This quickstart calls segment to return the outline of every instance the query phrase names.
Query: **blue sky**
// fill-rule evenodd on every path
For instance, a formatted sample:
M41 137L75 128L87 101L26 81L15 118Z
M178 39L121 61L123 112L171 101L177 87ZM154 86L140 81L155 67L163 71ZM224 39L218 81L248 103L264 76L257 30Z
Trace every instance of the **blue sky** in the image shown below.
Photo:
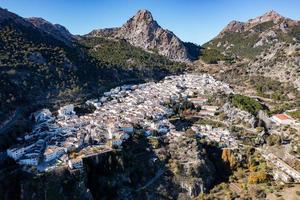
M261 15L270 10L275 10L284 16L300 20L300 0L205 0L111 0L0 0L0 7L5 8L23 17L33 17L31 16L41 17L53 23L59 23L69 29L72 34L85 34L96 28L104 28L120 26L140 9L147 9L151 11L154 17L162 27L171 30L184 41L190 41L201 45L214 37L232 20L236 20L245 21L251 18Z

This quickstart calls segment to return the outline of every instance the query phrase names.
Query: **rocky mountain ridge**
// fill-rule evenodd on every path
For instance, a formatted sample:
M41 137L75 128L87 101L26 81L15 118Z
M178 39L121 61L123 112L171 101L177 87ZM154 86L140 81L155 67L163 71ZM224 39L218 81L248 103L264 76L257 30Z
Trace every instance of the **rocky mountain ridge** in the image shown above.
M53 24L49 22L42 18L37 17L33 17L26 19L36 27L41 30L51 35L57 39L62 41L68 44L70 44L75 38L64 26L57 24Z
M100 29L95 30L89 33L87 36L97 36L106 37L116 39L123 39L125 40L134 46L139 47L148 51L156 52L169 58L174 60L181 61L188 61L197 59L197 53L191 51L191 48L178 38L174 33L159 26L159 25L154 19L151 13L147 10L139 10L136 15L129 19L123 26L118 28ZM197 45L194 45L196 48L192 50L193 51L199 51L199 46L197 49Z
M300 21L287 18L281 15L274 11L270 11L261 16L251 19L246 22L235 21L231 21L216 37L203 46L206 47L216 49L223 55L228 55L241 58L249 58L253 59L257 55L263 51L276 43L283 42L288 43L299 42L300 38L299 37ZM258 48L255 50L251 50L251 48Z
M253 19L251 19L245 22L238 21L234 20L229 23L220 33L217 37L221 37L225 35L224 34L232 32L245 32L258 25L267 22L273 22L276 27L275 26L272 28L281 28L284 32L284 29L288 28L288 27L297 25L298 21L294 20L284 17L278 13L272 10L268 12L261 16L259 16Z
M300 28L300 21L284 17L273 10L261 16L251 19L246 22L232 21L213 39L204 45L203 44L204 49L202 53L202 59L208 63L217 63L220 61L225 61L229 67L233 63L243 63L245 73L248 73L252 76L266 76L283 82L290 83L299 89L299 79L298 81L300 66L299 60ZM223 70L227 67L223 65Z

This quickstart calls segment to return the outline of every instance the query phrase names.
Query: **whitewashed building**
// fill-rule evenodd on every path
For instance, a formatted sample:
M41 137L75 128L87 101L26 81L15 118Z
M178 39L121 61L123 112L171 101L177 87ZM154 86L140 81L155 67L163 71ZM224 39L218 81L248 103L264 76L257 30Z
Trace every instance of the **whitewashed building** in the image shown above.
M21 159L17 162L22 165L28 165L37 166L39 162L39 158L37 157L31 157L33 158L29 158Z
M273 115L271 119L273 121L277 124L280 125L288 125L294 123L294 120L289 116L285 114L275 114L277 115Z
M64 118L67 117L74 116L76 114L74 110L74 106L73 104L69 104L71 105L67 105L62 107L58 110L58 117Z
M47 121L53 119L52 114L49 109L43 109L38 111L34 113L33 114L33 115L35 122L39 123L42 122Z
M49 162L53 160L57 159L62 156L65 152L65 149L60 147L54 146L49 146L47 147L46 148L44 154L44 160L45 162Z

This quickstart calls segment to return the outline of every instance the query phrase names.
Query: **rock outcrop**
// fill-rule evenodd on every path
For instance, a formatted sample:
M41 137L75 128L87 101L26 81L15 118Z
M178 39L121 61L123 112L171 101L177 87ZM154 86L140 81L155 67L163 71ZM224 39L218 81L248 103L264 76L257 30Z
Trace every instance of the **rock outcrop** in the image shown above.
M149 11L145 10L139 10L137 14L128 20L122 27L116 28L100 29L94 30L87 35L89 37L93 36L98 36L116 39L124 39L132 45L152 52L156 52L169 58L174 60L181 61L186 61L193 60L197 59L194 54L191 50L190 44L187 44L180 40L174 33L159 26L159 25L154 19L152 15ZM197 45L193 45L193 51L199 51L199 47Z
M212 161L208 159L208 156L205 149L198 143L196 139L189 137L181 136L183 137L174 138L169 140L169 144L167 147L170 157L169 164L170 162L170 169L174 174L174 182L178 184L182 189L186 191L185 195L189 197L197 197L199 194L207 192L208 190L213 184L216 179L216 169Z

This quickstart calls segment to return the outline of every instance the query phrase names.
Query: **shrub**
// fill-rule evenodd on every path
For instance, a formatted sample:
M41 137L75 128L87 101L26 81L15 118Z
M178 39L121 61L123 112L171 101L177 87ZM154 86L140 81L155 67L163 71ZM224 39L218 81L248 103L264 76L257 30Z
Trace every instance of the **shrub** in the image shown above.
M256 115L257 114L259 110L263 110L263 106L257 101L249 97L242 95L238 94L231 96L231 102L234 106L238 108L246 111L252 114L252 115Z
M300 119L300 108L299 108L295 111L287 113L292 117L296 119Z
M280 136L276 135L272 134L274 135L270 135L267 139L267 143L270 147L271 146L278 144L278 146L281 142L281 140Z
M225 56L220 53L221 52L216 49L206 48L202 51L200 58L205 62L211 64L217 64L218 60L219 61L225 60Z
M262 171L255 172L251 172L248 178L248 183L251 184L263 183L264 182L267 180L267 176L266 172L262 170Z

